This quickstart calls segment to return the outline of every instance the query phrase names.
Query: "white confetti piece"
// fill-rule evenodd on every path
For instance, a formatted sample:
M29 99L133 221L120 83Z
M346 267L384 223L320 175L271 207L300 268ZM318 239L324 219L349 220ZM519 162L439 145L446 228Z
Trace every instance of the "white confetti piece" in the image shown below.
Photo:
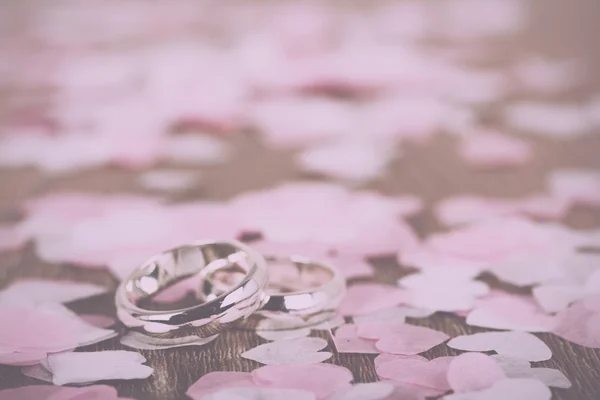
M258 346L241 354L242 357L269 365L303 364L312 363L319 363L330 358L333 355L329 352L321 352L319 351L327 346L327 341L321 338L303 337L298 339L279 340Z

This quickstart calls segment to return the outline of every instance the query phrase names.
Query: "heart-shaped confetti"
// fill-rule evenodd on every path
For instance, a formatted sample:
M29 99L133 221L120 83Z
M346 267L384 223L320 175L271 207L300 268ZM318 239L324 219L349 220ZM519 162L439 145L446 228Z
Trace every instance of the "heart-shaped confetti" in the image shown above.
M533 335L525 332L484 332L471 335L459 336L451 339L447 344L448 346L459 350L474 351L494 351L498 354L503 356L521 358L530 361L544 361L550 359L552 355L550 348L544 342Z
M241 354L242 357L265 364L272 365L318 363L328 359L333 355L329 352L323 352L319 351L327 346L327 341L321 338L301 337L301 338L285 340L278 340L258 346Z

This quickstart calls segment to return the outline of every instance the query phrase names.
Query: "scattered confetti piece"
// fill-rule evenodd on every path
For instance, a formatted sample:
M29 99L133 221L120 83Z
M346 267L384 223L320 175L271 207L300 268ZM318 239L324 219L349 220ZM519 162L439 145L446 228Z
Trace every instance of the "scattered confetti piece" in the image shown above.
M548 184L550 192L555 196L579 204L596 206L600 204L600 172L591 170L565 169L557 170L551 173L548 178Z
M545 385L550 387L565 388L571 388L571 383L561 371L550 368L532 368L528 362L519 358L514 358L497 355L496 356L492 356L500 366L508 378L522 378L535 379L540 381Z
M147 361L140 353L127 351L101 351L99 352L73 352L52 354L39 365L24 368L22 373L31 377L51 382L55 385L76 384L82 384L105 380L118 380L145 379L153 373L153 368L141 364Z
M321 352L319 351L327 346L327 342L322 338L303 337L299 338L286 340L278 340L258 346L241 354L243 358L250 359L264 364L273 365L318 363L328 359L333 355L329 352Z
M383 379L389 379L397 383L414 385L430 389L434 393L442 394L451 389L447 379L447 372L453 357L440 357L430 361L414 359L398 359L380 364L376 369L378 376Z
M105 315L97 314L80 314L79 317L86 322L91 325L100 328L108 328L112 326L116 323L116 319Z
M189 387L186 393L188 396L195 400L203 399L207 395L223 389L239 387L255 387L251 373L247 372L217 371L207 373Z
M454 394L444 397L448 400L503 400L511 398L520 398L534 400L550 400L552 395L551 391L542 383L533 379L507 379L496 382L491 388L477 392L458 394Z
M348 353L371 354L379 354L381 351L375 346L376 340L370 340L359 337L357 333L357 326L352 324L347 324L339 327L336 331L334 337L334 341L336 349L339 353Z
M205 400L228 400L232 399L241 400L277 400L285 398L291 400L315 400L316 398L313 392L293 389L278 389L270 388L248 387L234 387L232 388L226 388L209 394L202 397Z
M562 338L586 347L596 348L600 348L600 308L594 308L589 305L600 303L600 295L596 295L574 303L567 308L556 315L557 322L552 332Z
M461 141L460 152L461 156L470 164L475 166L488 168L523 165L529 161L532 155L531 146L522 140L497 133L488 132L468 136Z
M63 281L37 280L22 280L15 282L7 288L0 292L0 303L15 305L17 304L34 306L45 303L66 303L98 295L107 292L107 288L93 284Z
M519 296L507 294L495 294L489 297L479 300L477 305L467 316L466 323L470 325L496 329L502 329L532 332L550 332L555 328L557 321L555 317L545 314L530 297Z
M359 140L345 138L336 142L324 144L319 147L310 148L302 152L298 157L298 164L306 171L318 173L344 181L359 182L370 180L384 175L385 171L393 156L393 147L388 144L382 145L373 144L370 140Z
M469 275L463 275L453 270L451 273L439 271L431 272L413 274L399 280L398 285L407 289L408 298L405 302L412 306L425 309L437 311L462 311L471 309L474 305L478 297L486 295L489 291L489 287L485 283L471 279Z
M395 324L379 323L377 324L369 324L359 325L357 330L358 336L367 339L377 339L376 347L383 352L394 354L413 355L424 352L437 345L442 343L450 337L444 333L429 328L407 324Z
M556 104L528 102L521 102L510 105L505 111L505 120L512 127L521 131L546 137L551 139L564 140L572 139L587 134L591 126L584 108L578 105L560 103Z
M139 181L142 187L153 190L164 191L181 191L196 187L200 179L199 173L181 170L154 170L143 174L139 177Z
M350 387L350 383L353 378L352 373L347 368L329 364L301 364L299 365L275 365L265 366L252 371L252 376L257 385L264 387L295 389L306 390L313 392L318 399L325 399L334 393Z
M33 386L25 386L17 388L0 390L0 400L12 400L16 399L25 400L69 400L77 398L82 399L125 400L129 400L118 396L116 389L110 386L102 385L97 385L78 388L74 387L60 387L45 385L37 385Z
M343 300L338 309L339 313L343 315L355 315L368 314L380 310L390 308L406 301L406 292L392 286L370 283L352 285L349 287Z
M346 390L337 393L328 399L330 400L379 400L388 399L390 395L394 392L394 385L383 382L374 382L372 383L368 383L356 384Z
M550 359L552 355L550 348L541 340L532 334L524 332L484 332L470 335L459 336L451 339L447 344L451 348L468 351L494 351L501 356L520 358L530 361L544 361Z
M447 379L452 389L456 393L465 393L484 390L489 388L499 381L506 378L504 372L494 359L486 355L479 353L463 353L452 360L449 365Z
M58 304L47 303L36 307L0 306L0 317L9 329L3 329L0 333L0 363L23 365L32 365L46 358L46 353L55 353L103 341L115 336L115 331L97 328L86 323L69 310ZM11 362L10 358L19 356L26 357L31 356L27 362L17 360L16 362Z

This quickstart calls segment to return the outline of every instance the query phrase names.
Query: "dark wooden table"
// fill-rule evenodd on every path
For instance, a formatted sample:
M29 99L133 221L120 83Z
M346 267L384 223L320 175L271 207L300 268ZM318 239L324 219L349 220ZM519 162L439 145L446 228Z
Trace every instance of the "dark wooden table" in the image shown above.
M457 156L455 140L439 135L432 143L422 146L406 146L403 157L392 166L386 177L364 186L390 195L413 194L423 198L428 208L410 221L421 237L441 229L432 215L430 205L451 195L470 194L507 198L518 197L543 191L546 173L560 167L600 168L600 131L573 141L555 142L549 140L533 139L535 154L532 162L521 168L492 171L481 171L468 166ZM533 0L533 20L529 29L509 46L497 50L506 57L533 48L541 54L559 57L575 57L585 59L588 70L586 83L572 92L574 97L600 89L600 30L598 26L600 7L598 0ZM141 351L155 371L148 380L108 382L117 388L120 395L147 400L184 399L187 388L205 373L218 370L247 371L257 368L260 364L239 357L240 353L265 341L251 332L226 332L210 345L203 347L186 347L160 351ZM229 138L238 147L238 157L226 165L204 169L205 183L202 187L170 198L175 202L203 199L222 200L247 190L270 187L282 182L307 178L292 165L290 153L274 152L263 147L248 134ZM73 190L100 193L144 193L135 180L136 173L118 168L106 168L77 173L58 178L50 178L33 169L0 169L0 222L14 222L20 219L18 205L24 200L56 191ZM600 400L600 350L588 349L565 341L551 334L537 334L552 349L553 359L534 365L558 368L573 382L573 389L552 391L555 399ZM0 254L0 288L24 277L60 278L102 284L114 290L118 282L106 272L78 268L69 264L49 265L36 258L33 243L29 243L24 250ZM356 382L371 382L378 380L373 364L374 355L335 354L328 362L344 366L353 372ZM429 318L411 321L443 331L452 336L484 331L465 324L462 318L444 313L439 313ZM78 312L114 314L113 293L73 303L72 308ZM574 208L563 222L577 228L600 227L600 212L596 209ZM394 259L374 259L377 281L392 283L408 270L397 266ZM41 383L21 374L18 367L0 366L0 389ZM423 355L428 358L459 354L455 351L441 344ZM84 349L91 351L124 348L116 338ZM497 110L492 109L485 115L489 122L500 121ZM488 281L495 287L507 288L490 277ZM330 335L322 334L324 338L332 345ZM515 293L528 291L508 288Z

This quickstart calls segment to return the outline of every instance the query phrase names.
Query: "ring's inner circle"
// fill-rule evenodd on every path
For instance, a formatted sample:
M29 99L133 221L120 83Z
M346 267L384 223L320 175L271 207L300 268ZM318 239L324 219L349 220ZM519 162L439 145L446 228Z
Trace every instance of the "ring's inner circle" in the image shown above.
M251 254L229 243L211 243L199 245L186 245L161 253L147 262L138 271L126 284L129 301L141 308L152 310L165 310L188 306L184 302L188 301L190 306L198 303L200 297L204 302L212 300L232 289L244 280L254 265ZM235 282L231 281L226 287L222 285L217 286L205 277L214 273L220 270L236 277ZM185 297L191 292L197 295ZM197 296L198 292L202 292L202 296Z
M269 277L265 292L270 295L283 295L291 293L307 292L322 287L334 278L334 272L320 264L299 256L287 257L281 257L265 256ZM243 271L235 270L225 266L209 272L204 275L204 284L209 284L212 290L223 291L228 290L240 282L243 278ZM210 293L206 291L206 286L201 289L201 295L209 297Z

